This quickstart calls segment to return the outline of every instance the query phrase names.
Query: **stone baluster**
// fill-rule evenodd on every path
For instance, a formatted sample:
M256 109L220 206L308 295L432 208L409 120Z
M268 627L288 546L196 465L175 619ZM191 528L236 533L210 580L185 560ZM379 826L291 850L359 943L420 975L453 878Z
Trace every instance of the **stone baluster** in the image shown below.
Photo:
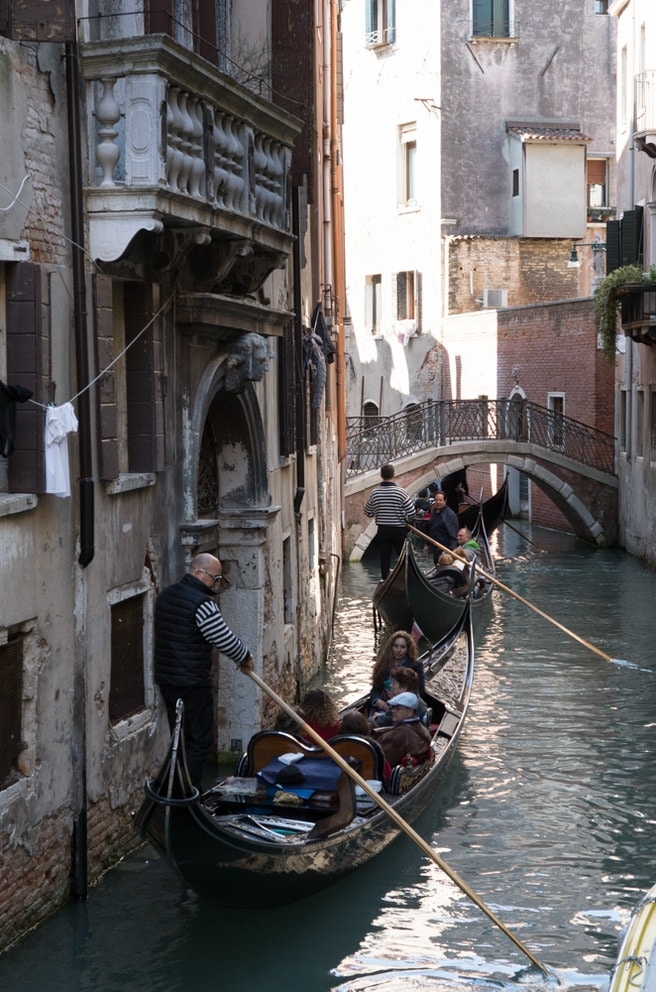
M170 188L174 191L178 189L178 180L184 157L180 147L182 139L181 135L183 119L179 107L178 101L179 89L171 86L168 91L167 108L167 181Z
M118 131L115 126L120 118L120 110L114 94L115 79L104 79L99 82L102 88L100 98L96 104L95 115L99 124L98 131L99 140L96 149L96 158L102 172L100 187L111 187L115 186L113 175L114 169L120 157L120 150L115 141Z
M178 102L182 118L180 148L183 154L183 158L178 181L178 187L181 193L189 193L189 183L193 161L191 152L193 132L193 124L191 115L188 109L189 94L185 91L179 91Z
M213 167L215 187L215 202L222 206L226 206L226 196L228 192L229 178L227 168L225 126L225 116L219 112L215 110L213 128L214 162Z
M203 154L203 139L202 106L199 100L194 99L189 107L192 123L191 153L192 161L191 173L189 180L189 191L192 196L198 198L204 198L205 191L201 188L205 172L205 164Z

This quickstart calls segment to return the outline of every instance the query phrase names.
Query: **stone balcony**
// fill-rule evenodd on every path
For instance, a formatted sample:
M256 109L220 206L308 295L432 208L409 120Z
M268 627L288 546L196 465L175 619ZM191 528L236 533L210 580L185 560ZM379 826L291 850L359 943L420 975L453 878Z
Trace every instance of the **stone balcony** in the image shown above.
M249 257L249 292L272 270L284 265L291 248L290 185L291 145L300 128L293 117L234 81L166 35L147 35L112 41L84 43L80 48L86 95L88 147L88 185L85 190L91 257L101 262L114 262L126 253L136 236L144 232L164 232L170 264L197 245L220 245L220 263L227 272L239 258Z

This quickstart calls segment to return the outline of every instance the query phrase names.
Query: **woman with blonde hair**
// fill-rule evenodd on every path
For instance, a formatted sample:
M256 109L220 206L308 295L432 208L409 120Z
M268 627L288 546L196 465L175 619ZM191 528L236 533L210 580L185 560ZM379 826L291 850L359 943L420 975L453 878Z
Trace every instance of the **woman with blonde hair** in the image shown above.
M418 659L417 645L412 636L407 631L399 630L390 636L382 646L375 662L372 674L372 687L370 697L371 715L388 710L387 701L391 695L391 674L394 668L405 667L416 672L418 679L418 695L424 695L424 672L422 663Z

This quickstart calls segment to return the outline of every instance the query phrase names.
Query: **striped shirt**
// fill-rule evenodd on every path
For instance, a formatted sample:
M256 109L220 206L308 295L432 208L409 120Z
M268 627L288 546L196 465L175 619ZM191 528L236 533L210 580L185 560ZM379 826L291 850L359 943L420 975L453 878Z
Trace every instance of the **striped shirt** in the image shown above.
M213 600L207 600L198 607L195 616L197 625L204 639L213 645L221 652L225 654L238 664L245 660L249 652L245 645L230 629L225 622L217 605Z
M383 482L370 493L364 508L365 515L369 517L375 517L376 524L380 527L404 527L406 521L414 515L415 511L414 501L410 499L406 491L392 482Z

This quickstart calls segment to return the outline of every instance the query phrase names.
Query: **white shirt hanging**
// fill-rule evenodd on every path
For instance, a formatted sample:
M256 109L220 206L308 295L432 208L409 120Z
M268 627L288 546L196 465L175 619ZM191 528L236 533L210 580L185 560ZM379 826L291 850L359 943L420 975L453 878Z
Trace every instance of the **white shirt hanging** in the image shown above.
M72 404L68 402L58 407L50 406L46 407L45 426L45 450L46 492L61 497L67 497L71 496L68 445L68 433L77 431L78 423Z

